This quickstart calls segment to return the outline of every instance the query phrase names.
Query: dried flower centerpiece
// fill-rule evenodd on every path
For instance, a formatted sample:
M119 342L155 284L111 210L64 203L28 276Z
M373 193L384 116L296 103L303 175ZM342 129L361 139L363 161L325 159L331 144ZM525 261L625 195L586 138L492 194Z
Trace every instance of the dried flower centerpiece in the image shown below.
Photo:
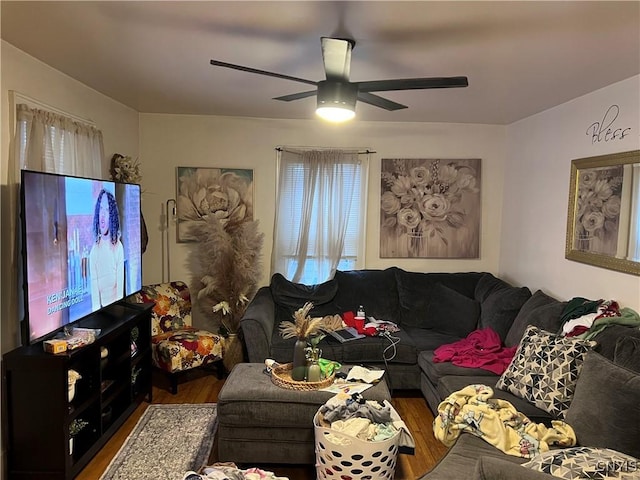
M134 160L129 156L125 156L117 153L113 155L111 162L111 175L113 180L120 182L137 184L141 183L140 165L138 159Z
M313 303L307 302L301 308L294 312L293 317L296 322L288 321L281 322L279 329L283 338L297 338L296 342L294 346L293 362L293 366L291 375L293 380L300 381L304 380L306 375L306 366L307 360L306 356L307 350L307 342L310 342L313 337L320 334L325 328L323 317L310 318L309 313L313 307Z
M311 318L309 314L313 307L313 303L307 301L304 306L297 310L293 315L295 322L289 321L282 321L279 328L283 339L296 338L304 340L305 342L311 337L321 332L324 326L324 322L323 317Z
M194 227L193 231L199 240L198 246L194 251L195 281L193 287L197 301L197 308L208 318L218 325L220 333L227 338L223 362L227 370L243 360L242 346L237 337L240 321L251 298L255 295L262 272L261 252L264 236L258 229L259 224L257 220L235 223L222 221L214 215L210 215Z

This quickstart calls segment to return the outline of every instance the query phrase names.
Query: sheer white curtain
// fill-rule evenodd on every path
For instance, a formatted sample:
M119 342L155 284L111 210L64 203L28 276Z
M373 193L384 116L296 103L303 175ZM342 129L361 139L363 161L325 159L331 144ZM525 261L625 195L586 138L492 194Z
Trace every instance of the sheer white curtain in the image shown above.
M10 239L7 257L2 258L2 311L6 318L14 318L18 320L22 319L22 301L15 301L22 298L21 287L21 259L17 247L20 238L19 197L20 170L25 169L97 178L101 178L103 158L103 141L102 132L94 126L71 118L67 116L36 108L21 103L16 105L15 133L11 149L13 155L8 170L8 208L3 207L3 225L13 226L14 234L4 237ZM19 322L3 322L2 347L3 351L20 342Z
M356 150L283 149L279 154L274 245L272 255L272 273L278 272L296 283L315 284L331 278L338 267L347 269L361 266L363 254L363 225L366 185L366 163Z
M16 108L16 155L19 168L95 178L101 178L103 155L103 143L102 132L94 126L76 121L68 117L55 113L30 107L24 104L18 104Z

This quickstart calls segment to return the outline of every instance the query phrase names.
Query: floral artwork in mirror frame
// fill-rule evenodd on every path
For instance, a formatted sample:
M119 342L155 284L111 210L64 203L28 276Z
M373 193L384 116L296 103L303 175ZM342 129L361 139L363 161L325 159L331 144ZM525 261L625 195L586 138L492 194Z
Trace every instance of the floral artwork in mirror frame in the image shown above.
M636 275L640 275L640 151L631 151L577 159L572 160L567 223L567 233L565 255L567 259Z
M178 243L195 242L199 240L192 234L192 227L212 215L220 219L225 226L230 223L240 223L253 220L253 169L193 167L177 167L177 199L176 203L177 225L177 239Z
M380 258L479 258L480 245L481 197L481 159L381 159L381 197Z
M594 253L611 256L616 255L620 225L620 213L623 176L623 165L614 165L606 167L583 168L577 178L576 211L574 229L574 249Z

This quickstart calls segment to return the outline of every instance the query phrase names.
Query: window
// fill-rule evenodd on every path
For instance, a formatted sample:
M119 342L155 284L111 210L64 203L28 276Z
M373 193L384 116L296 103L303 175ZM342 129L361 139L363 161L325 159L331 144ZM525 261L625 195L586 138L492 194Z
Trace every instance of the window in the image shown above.
M366 208L367 158L354 150L295 150L284 149L279 153L278 166L278 185L272 261L272 273L278 272L296 283L317 284L333 277L336 269L347 270L361 268L364 263L364 235Z
M103 153L103 145L102 134L95 126L78 121L71 117L48 111L30 107L25 104L17 104L16 109L16 159L19 168L76 175L97 178L101 177L101 169Z

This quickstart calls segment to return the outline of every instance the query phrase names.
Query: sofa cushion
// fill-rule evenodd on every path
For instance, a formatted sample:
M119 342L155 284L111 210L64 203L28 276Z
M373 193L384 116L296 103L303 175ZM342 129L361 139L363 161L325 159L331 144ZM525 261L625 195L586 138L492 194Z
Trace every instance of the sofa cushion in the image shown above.
M474 297L480 302L484 302L490 294L498 290L508 288L512 288L512 286L503 280L496 277L490 273L485 273L479 278L474 291Z
M495 377L495 374L487 370L479 368L470 368L457 366L450 362L433 363L433 356L434 352L430 350L427 351L421 351L418 356L418 363L421 370L425 373L427 377L433 384L437 384L440 378L451 375L462 376L480 376Z
M640 329L623 325L611 324L595 336L592 340L596 341L597 345L594 350L610 360L614 360L617 343L620 338L628 336L636 338L640 338Z
M395 267L382 270L368 270L336 271L334 278L338 285L338 291L333 301L340 314L349 311L356 312L358 306L362 305L367 316L372 316L380 320L399 321L399 305L395 274Z
M553 332L558 332L561 326L560 322L560 318L567 302L561 302L547 295L538 289L522 306L506 335L505 341L505 345L509 347L518 345L528 325L534 325L546 331Z
M540 329L534 326L529 326L526 330L510 365L500 378L495 388L507 391L530 402L539 408L548 412L553 416L562 419L571 403L584 358L587 352L594 346L596 342L558 336Z
M291 282L279 273L272 275L270 286L274 301L278 306L283 307L288 312L292 313L303 306L306 302L312 302L315 308L309 313L313 316L322 316L335 313L339 313L336 309L332 302L337 293L338 285L334 278L321 284L313 285L308 285Z
M490 376L482 375L480 376L448 376L442 377L438 383L437 388L438 394L442 400L451 394L473 384L481 384L494 388L499 377L495 375ZM493 398L509 401L519 413L520 412L536 423L543 423L549 426L552 419L551 415L547 412L534 406L534 405L527 401L508 392L496 389L494 389Z
M409 272L396 268L396 277L401 314L401 323L405 326L419 326L423 328L433 328L430 324L429 309L431 304L437 302L443 286L469 299L474 299L476 284L484 274L472 272L446 273L431 273ZM442 308L436 308L433 312L435 325L442 324L438 319L448 312ZM441 286L434 291L437 285Z
M343 343L343 356L340 362L349 364L370 363L378 363L383 362L385 357L389 363L417 364L418 351L410 335L405 331L402 330L391 335L400 341L393 341L389 338L377 336L373 337L367 337L349 342ZM320 344L321 349L324 342L332 343L337 341L333 337L329 337Z
M310 301L316 304L323 304L333 300L337 292L338 285L334 278L321 284L313 285L307 285L293 282L288 280L280 273L277 273L272 276L270 285L274 301L280 304L301 308L300 301L304 303Z
M575 391L573 401L567 412L565 420L574 428L579 445L614 449L640 459L640 401L640 374L618 365L595 352L590 352L586 357Z
M418 351L410 335L402 330L392 335L400 340L397 344L392 344L391 340L385 337L376 336L372 337L366 337L351 341L342 343L330 336L325 337L318 345L321 350L322 357L344 363L354 364L369 363L382 363L385 358L391 363L416 364ZM281 335L274 335L272 339L271 352L271 358L281 363L291 362L293 358L293 348L296 338L283 339Z
M605 480L613 479L628 480L637 480L640 463L637 459L611 449L596 448L580 446L561 449L556 449L541 453L521 466L540 472L549 474L556 478L567 480L592 479Z
M530 290L526 287L521 288L509 286L507 283L493 277L483 276L479 281L476 290L476 297L481 303L481 313L478 328L492 328L500 337L503 342L514 320L522 307L531 296Z
M434 468L419 480L471 480L478 458L484 456L503 459L511 463L512 469L520 468L518 464L524 463L527 459L507 455L483 439L468 433L462 433L455 443L447 453ZM523 475L522 479L527 479Z
M427 350L432 351L436 348L441 345L455 342L461 339L457 336L438 332L432 330L428 330L416 327L408 327L402 326L400 330L407 333L416 347L418 352L426 351Z
M640 373L640 338L628 336L620 337L616 343L614 355L614 362L617 364Z
M504 458L496 458L483 455L478 460L475 466L474 474L471 480L511 480L515 478L518 480L553 480L549 475L529 469L515 469L513 463Z
M431 329L440 332L455 335L461 337L465 337L474 330L478 322L480 311L480 306L479 302L460 293L455 290L440 283L436 283L431 290L431 300L426 309L425 317L421 319L418 325L421 328Z

